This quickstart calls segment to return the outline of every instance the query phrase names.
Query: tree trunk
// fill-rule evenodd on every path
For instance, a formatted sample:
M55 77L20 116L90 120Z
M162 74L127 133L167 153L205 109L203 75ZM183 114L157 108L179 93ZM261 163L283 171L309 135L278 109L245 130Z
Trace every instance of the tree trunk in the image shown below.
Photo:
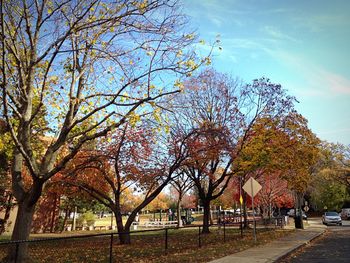
M17 169L21 166L15 165L14 173L13 171L12 176L12 187L13 193L18 202L18 210L15 223L14 228L11 239L11 241L28 240L30 233L32 225L33 217L35 210L36 205L38 201L41 196L44 182L39 180L34 180L32 186L26 193L24 189L21 175ZM11 262L22 263L29 262L27 251L28 243L24 242L18 244L17 248L10 247L8 253L8 257L5 262L13 263Z
M66 224L68 216L70 212L68 208L65 210L65 215L62 223L60 233L62 233L65 229Z
M130 229L126 229L119 231L118 229L118 233L120 242L120 244L126 245L131 244L130 231Z
M299 192L296 192L295 197L295 218L294 216L295 224L295 228L299 229L303 229L304 228L302 214L302 208L301 210L302 204L303 194Z
M127 227L124 227L122 220L122 214L118 211L120 210L116 210L114 211L113 211L116 218L116 221L118 233L120 244L129 244L131 243L130 234L130 227L126 228Z
M212 211L210 208L211 208L209 204L209 219L210 225L214 224L213 220L213 216Z
M210 223L210 201L206 200L202 200L203 204L204 213L203 216L203 226L202 233L210 233L209 227Z
M15 223L14 229L11 240L13 241L22 240L28 240L30 234L33 216L35 209L35 205L28 205L27 199L23 202L18 204L18 211ZM24 263L29 261L27 255L28 243L19 243L18 248L12 247L9 248L8 259L7 257L6 262L12 263L13 262L20 263Z
M243 212L244 220L243 224L244 223L243 227L246 229L247 229L249 224L248 225L247 209L247 194L245 193L244 192L242 196L243 198Z
M50 226L50 233L53 233L55 229L56 217L56 212L58 204L57 200L58 196L57 198L57 193L55 193L54 196L54 202L53 206L51 219Z
M183 225L183 223L181 217L181 204L180 206L181 201L182 200L178 199L177 206L177 222L178 220L177 225L178 227L182 227Z

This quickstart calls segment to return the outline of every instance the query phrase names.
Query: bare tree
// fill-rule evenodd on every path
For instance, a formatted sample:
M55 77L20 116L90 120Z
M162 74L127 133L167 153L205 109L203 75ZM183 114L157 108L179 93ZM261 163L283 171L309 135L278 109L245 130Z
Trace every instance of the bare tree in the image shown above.
M184 93L176 98L174 103L177 110L176 123L176 129L184 134L190 130L194 135L192 141L187 139L190 157L182 168L198 188L198 193L204 207L203 228L203 233L209 233L210 202L220 196L227 187L233 175L240 171L235 162L251 134L250 132L255 122L260 118L267 116L274 117L285 114L293 109L294 98L287 96L281 85L273 84L266 78L254 80L252 84L244 85L238 81L212 70L206 70L186 82L186 88Z

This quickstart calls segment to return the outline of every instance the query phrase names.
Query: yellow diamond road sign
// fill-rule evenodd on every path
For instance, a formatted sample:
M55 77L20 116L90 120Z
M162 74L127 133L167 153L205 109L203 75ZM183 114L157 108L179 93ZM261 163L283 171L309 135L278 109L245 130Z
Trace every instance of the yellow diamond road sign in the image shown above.
M260 191L262 187L256 180L251 177L247 180L247 181L242 187L245 192L252 197L253 197Z
M239 199L241 206L243 203L243 199L241 194Z

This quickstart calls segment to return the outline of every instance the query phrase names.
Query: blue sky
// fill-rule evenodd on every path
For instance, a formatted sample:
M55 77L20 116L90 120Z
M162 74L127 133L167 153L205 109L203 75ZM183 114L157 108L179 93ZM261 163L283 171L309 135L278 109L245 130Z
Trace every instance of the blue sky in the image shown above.
M350 144L350 1L344 0L325 1L321 0L283 0L184 0L183 12L191 17L191 26L196 29L201 38L208 42L215 41L217 35L220 35L222 51L214 53L213 67L222 72L227 72L248 82L255 78L264 76L270 78L272 82L279 83L301 102L297 105L297 110L308 119L310 128L323 140Z

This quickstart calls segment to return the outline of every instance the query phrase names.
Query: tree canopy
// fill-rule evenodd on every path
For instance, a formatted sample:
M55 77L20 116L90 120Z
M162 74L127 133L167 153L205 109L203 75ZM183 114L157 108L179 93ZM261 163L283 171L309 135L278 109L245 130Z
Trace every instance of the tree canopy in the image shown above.
M191 46L198 42L195 33L187 28L187 18L181 14L177 1L103 1L97 0L69 1L26 0L22 1L1 1L0 7L1 19L1 95L3 115L10 132L15 149L12 164L12 189L19 205L19 211L12 240L28 239L32 215L36 204L41 195L44 183L61 171L86 143L100 137L106 136L109 132L125 123L136 124L142 116L152 114L156 117L159 113L157 102L167 95L179 92L183 78L201 65L208 62L208 57L198 57ZM45 122L40 124L46 144L40 151L35 151L36 122L41 120L43 109L45 109ZM32 179L31 188L24 188L22 172L24 164ZM25 254L25 245L20 245L18 262L22 261Z

